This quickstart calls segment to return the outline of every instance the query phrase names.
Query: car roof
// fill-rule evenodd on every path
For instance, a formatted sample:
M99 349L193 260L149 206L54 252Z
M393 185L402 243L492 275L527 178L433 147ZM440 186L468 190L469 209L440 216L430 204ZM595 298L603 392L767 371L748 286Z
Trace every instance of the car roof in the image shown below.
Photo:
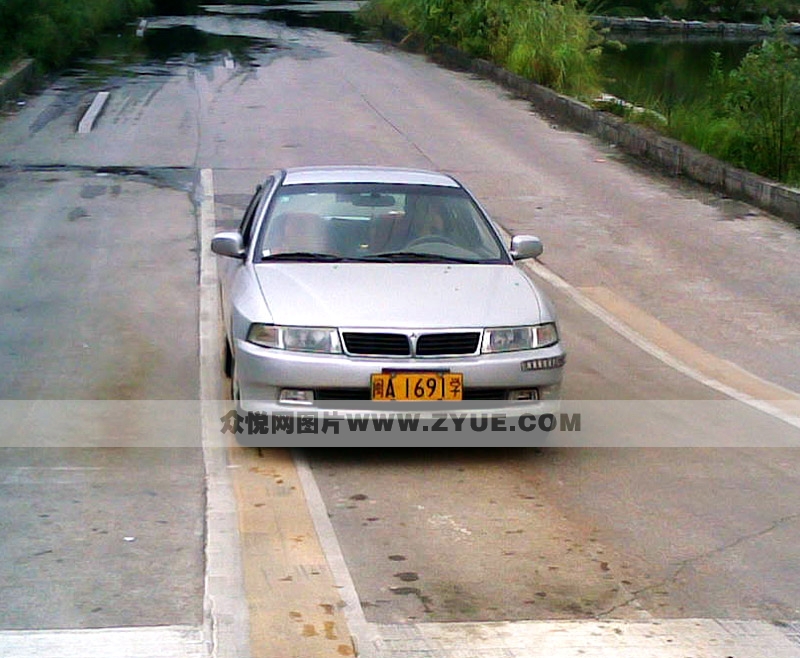
M377 183L423 185L454 187L462 187L456 180L445 174L426 170L389 167L343 166L333 167L302 167L286 169L282 185L294 185L314 183Z

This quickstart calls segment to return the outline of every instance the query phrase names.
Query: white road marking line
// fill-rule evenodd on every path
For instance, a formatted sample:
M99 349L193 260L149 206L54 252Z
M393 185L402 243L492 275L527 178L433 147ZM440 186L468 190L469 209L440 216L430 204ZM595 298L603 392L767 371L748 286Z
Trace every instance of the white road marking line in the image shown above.
M381 625L379 629L382 637L382 658L513 658L643 658L685 658L689 656L734 656L738 658L799 658L800 646L780 628L768 622L706 619L665 619L651 622L583 621L536 621L399 625Z
M206 658L208 654L204 634L199 627L177 626L29 631L0 631L0 654L5 658Z
M219 370L210 368L219 364L218 345L216 341L220 330L219 311L219 294L217 280L217 262L210 250L211 241L215 232L215 213L213 169L201 169L200 178L198 234L200 253L199 257L200 263L199 335L201 364L200 377L200 400L221 400L222 390L221 375Z
M757 399L699 371L676 358L628 326L622 321L588 298L566 281L539 262L527 261L525 265L532 273L564 293L579 306L596 317L617 333L642 350L678 372L718 392L780 420L796 428L800 428L800 418L783 411L768 401Z
M376 626L367 622L356 590L322 497L310 467L302 451L293 449L292 453L298 475L317 534L319 541L327 560L332 575L339 589L339 595L344 603L343 611L351 636L355 639L358 658L377 658L380 644L380 636Z
M210 655L214 658L245 658L250 655L249 640L249 616L245 592L236 500L228 468L226 452L220 443L213 401L222 399L222 378L221 373L219 299L216 259L209 249L215 230L215 216L213 170L202 168L200 179L200 207L198 231L200 247L199 343L200 347L200 398L207 403L202 405L201 433L206 474L206 559L204 609L204 631L210 642Z
M80 471L93 471L106 470L107 467L70 466L49 466L45 467L31 466L15 466L13 470L22 471Z
M105 91L101 92L98 92L87 111L85 113L78 125L78 133L85 134L91 132L95 122L108 99L110 95L110 92Z

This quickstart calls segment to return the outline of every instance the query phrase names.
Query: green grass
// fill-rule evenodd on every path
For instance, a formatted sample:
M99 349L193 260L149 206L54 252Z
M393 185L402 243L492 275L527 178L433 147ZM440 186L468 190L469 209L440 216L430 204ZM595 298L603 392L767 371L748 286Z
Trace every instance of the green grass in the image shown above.
M404 26L411 34L421 36L430 44L444 43L457 47L473 56L490 59L496 64L558 91L581 98L591 98L600 88L599 62L601 37L593 28L589 14L573 0L532 0L525 2L514 0L372 0L361 13L367 23L378 25L387 20Z

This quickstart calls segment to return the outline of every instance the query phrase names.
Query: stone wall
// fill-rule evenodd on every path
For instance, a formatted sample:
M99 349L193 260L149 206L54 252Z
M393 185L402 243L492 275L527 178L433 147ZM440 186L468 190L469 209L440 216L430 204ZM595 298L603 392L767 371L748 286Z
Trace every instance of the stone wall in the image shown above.
M677 20L667 18L655 19L642 17L632 18L627 18L600 16L592 16L593 20L600 26L609 28L613 32L664 34L673 34L677 33L689 36L714 36L740 38L766 36L773 32L770 28L760 24L712 22ZM800 36L800 23L788 23L785 27L787 34Z

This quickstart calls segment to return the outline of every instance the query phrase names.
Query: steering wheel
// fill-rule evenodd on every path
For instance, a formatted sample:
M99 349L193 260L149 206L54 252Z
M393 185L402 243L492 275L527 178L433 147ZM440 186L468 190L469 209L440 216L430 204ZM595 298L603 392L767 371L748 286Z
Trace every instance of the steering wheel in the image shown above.
M456 247L459 246L449 238L445 236L437 235L427 235L416 238L406 245L406 249L425 244L432 243L441 243Z

